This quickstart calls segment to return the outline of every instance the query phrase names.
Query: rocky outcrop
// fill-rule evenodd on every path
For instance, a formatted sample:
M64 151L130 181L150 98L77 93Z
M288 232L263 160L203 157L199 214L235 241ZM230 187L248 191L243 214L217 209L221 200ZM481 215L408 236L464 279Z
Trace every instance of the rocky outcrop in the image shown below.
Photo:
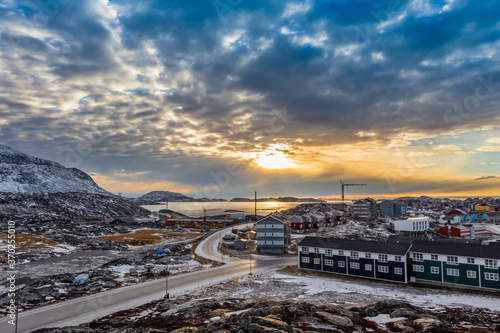
M103 220L115 218L121 216L147 216L152 213L130 200L124 198L98 194L77 192L69 193L58 193L43 195L34 195L14 193L0 193L0 220L11 219L24 219L36 221L53 220L61 219L73 220L77 221L87 219L96 219Z
M326 312L323 312L320 311L315 313L326 322L335 326L352 327L353 323L349 318L331 314Z
M381 314L390 314L394 317L405 317L409 319L387 324L387 330L397 332L436 332L445 328L450 325L438 319L431 317L425 310L405 302L393 300L383 301L368 305L347 308L339 306L321 305L304 302L270 301L250 302L238 299L234 299L221 302L214 300L200 300L178 299L165 302L161 301L151 308L153 315L132 322L127 318L134 317L146 308L142 307L135 312L129 310L81 327L67 327L63 329L41 329L35 333L88 333L92 332L103 333L133 333L156 332L195 333L218 333L222 332L255 333L266 332L281 333L322 332L350 332L373 331L378 325L368 319ZM124 323L129 322L128 326Z

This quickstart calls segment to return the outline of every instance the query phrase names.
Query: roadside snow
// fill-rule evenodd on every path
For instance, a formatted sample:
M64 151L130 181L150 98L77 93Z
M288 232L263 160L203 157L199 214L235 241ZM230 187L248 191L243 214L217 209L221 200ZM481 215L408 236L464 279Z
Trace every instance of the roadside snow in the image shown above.
M492 224L487 224L486 227L487 230L495 234L500 235L500 226Z
M124 274L129 272L131 268L135 268L135 266L131 265L121 265L119 266L109 266L109 269L114 271L120 273L120 278L124 278Z
M54 253L69 253L77 249L76 248L76 247L65 244L60 244L52 248Z
M329 278L312 277L289 275L279 273L268 276L289 283L299 284L305 295L312 296L316 296L325 293L332 293L338 295L345 294L344 299L351 295L363 296L374 300L392 298L407 301L413 304L429 308L460 307L466 306L468 307L487 308L494 311L500 311L500 296L476 295L469 291L465 292L458 289L452 291L442 290L417 288L409 285L401 285L383 284L376 281L368 280L366 282L335 279L335 277Z

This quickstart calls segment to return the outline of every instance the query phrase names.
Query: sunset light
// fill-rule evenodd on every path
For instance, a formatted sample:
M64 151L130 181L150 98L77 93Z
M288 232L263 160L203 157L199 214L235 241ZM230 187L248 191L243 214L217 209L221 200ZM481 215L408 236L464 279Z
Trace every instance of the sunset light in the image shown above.
M267 147L264 151L258 152L246 153L241 155L246 159L249 159L262 168L267 169L282 169L295 168L297 167L296 163L292 160L286 152L289 148L288 146L280 144L274 144Z

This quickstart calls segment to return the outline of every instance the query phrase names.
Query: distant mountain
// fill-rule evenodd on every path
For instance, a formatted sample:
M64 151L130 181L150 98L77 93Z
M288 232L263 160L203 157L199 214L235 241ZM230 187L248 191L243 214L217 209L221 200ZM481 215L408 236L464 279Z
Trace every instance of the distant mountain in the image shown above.
M0 144L0 192L12 193L41 194L77 192L99 194L113 196L114 195L99 187L89 175L79 169L73 168L67 168L60 164L52 161L30 156Z
M275 198L269 197L271 198L258 198L257 201L260 202L313 202L322 203L326 202L325 200L310 198L305 198L285 197L281 197ZM230 202L253 202L254 200L255 199L243 198L235 198L230 200Z
M255 199L243 198L236 197L238 198L234 198L229 201L232 202L253 202L254 200Z
M179 193L167 191L153 191L133 200L137 203L142 205L162 203L163 202L224 202L228 200L224 199L194 198Z
M141 202L149 203L164 202L176 202L191 201L194 199L179 193L167 191L152 191L134 200Z

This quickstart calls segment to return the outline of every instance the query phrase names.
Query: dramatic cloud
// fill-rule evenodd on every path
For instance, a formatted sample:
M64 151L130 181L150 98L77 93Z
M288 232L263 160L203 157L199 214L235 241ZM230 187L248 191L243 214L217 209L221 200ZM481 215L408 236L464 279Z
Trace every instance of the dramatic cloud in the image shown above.
M197 194L205 188L210 195L231 197L256 188L270 195L338 195L338 179L354 179L369 182L366 193L387 194L419 192L452 193L470 191L489 193L499 182L495 180L476 188L469 180L487 172L495 173L494 159L500 144L500 30L498 1L374 1L364 0L342 1L320 0L296 1L165 1L99 0L77 1L8 0L0 3L0 143L91 172L111 191L136 194L150 190L175 189ZM239 172L231 175L227 170L229 163L239 165Z
M476 178L473 180L484 180L497 178L497 176L484 176Z

